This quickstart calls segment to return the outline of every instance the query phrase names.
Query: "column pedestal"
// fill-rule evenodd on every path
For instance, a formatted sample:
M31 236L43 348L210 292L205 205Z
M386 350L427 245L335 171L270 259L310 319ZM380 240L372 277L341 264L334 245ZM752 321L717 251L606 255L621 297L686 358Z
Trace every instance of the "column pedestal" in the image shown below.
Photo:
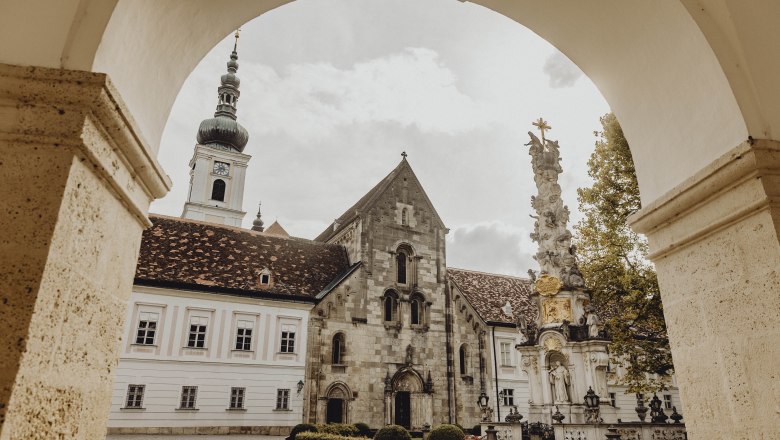
M112 374L117 362L123 321L134 274L142 229L150 225L146 215L150 201L165 194L171 184L138 134L125 107L106 75L84 72L0 65L0 215L0 287L0 323L0 436L0 440L44 438L103 439L110 402Z
M656 264L670 340L689 439L704 439L780 438L780 380L777 363L780 358L780 247L778 232L780 219L780 142L765 140L743 143L657 201L641 210L631 220L632 228L648 237L651 250L650 258Z

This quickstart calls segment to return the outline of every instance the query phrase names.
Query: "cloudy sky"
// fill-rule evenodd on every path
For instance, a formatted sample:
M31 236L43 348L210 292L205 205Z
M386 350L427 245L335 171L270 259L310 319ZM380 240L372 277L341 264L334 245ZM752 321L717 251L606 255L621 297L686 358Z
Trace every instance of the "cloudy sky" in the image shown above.
M524 276L529 268L536 269L534 244L528 236L533 227L529 197L536 192L526 146L532 121L542 116L554 127L548 136L561 142L564 172L560 181L574 221L579 218L575 189L589 184L585 166L595 141L593 131L600 128L598 118L610 109L591 81L554 47L514 21L482 7L454 0L299 0L258 17L243 26L239 46L241 97L238 103L239 121L249 130L250 140L245 152L253 156L249 164L244 202L245 226L250 226L260 200L266 225L277 219L291 235L312 239L396 166L403 150L443 220L450 229L447 246L448 266ZM199 122L213 114L217 99L216 90L234 41L230 34L206 56L184 84L163 134L160 161L175 183L172 192L152 205L152 212L179 216L186 199L189 163Z

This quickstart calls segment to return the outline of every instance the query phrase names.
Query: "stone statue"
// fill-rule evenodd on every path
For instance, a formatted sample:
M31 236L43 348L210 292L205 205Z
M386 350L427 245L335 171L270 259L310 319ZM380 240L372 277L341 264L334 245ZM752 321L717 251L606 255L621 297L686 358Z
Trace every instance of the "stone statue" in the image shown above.
M572 233L566 228L571 212L563 203L558 179L562 169L560 162L560 149L557 141L546 140L543 135L541 140L529 131L531 140L528 144L538 195L532 196L531 203L537 215L531 215L535 219L534 232L530 234L532 240L538 244L538 251L534 257L540 265L541 273L555 277L562 281L565 287L583 288L585 284L577 263L576 255L571 244ZM540 128L550 129L545 124L543 128L540 121Z
M555 367L550 370L549 375L549 379L554 391L553 397L554 399L554 403L569 403L570 401L568 394L567 388L570 384L571 380L570 375L566 367L563 366L560 361L555 361Z
M408 345L406 349L406 353L405 362L408 366L409 365L413 364L414 348L412 345Z
M589 307L586 322L586 324L588 327L588 337L591 339L597 338L599 334L599 327L601 323L599 318L592 307Z

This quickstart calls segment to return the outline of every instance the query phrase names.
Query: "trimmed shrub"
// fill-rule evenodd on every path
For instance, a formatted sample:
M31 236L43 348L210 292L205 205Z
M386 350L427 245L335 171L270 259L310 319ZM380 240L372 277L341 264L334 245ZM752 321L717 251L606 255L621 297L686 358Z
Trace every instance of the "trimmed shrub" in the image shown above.
M411 437L409 433L404 427L397 425L387 425L379 430L374 436L374 440L411 440Z
M288 438L290 440L296 440L298 434L305 432L317 432L317 426L310 424L306 423L302 423L294 426L292 429Z
M318 432L331 434L339 436L350 437L355 437L358 433L358 428L354 425L348 424L332 423L328 423L330 424L317 425L317 430Z
M357 436L364 437L370 437L371 430L368 424L358 422L353 425L357 430Z
M472 428L471 434L477 436L481 436L481 426L479 423Z
M322 432L303 432L298 435L296 440L370 440L363 437L351 437Z
M428 440L464 440L465 434L463 430L459 427L455 425L446 424L442 424L435 427L431 430Z

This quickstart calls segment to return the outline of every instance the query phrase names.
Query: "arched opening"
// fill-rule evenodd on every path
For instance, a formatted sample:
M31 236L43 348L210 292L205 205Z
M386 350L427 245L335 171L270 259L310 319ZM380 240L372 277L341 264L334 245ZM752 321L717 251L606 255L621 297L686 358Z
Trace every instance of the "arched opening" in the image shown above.
M324 416L322 420L326 423L349 423L349 402L352 398L352 394L348 386L342 382L336 382L328 386L325 394L326 398L326 402L324 408Z
M394 322L398 321L398 295L394 290L390 290L385 293L382 300L383 302L383 319L385 323Z
M421 327L428 323L428 319L427 315L428 311L424 296L418 292L414 292L410 297L410 325Z
M396 255L396 280L398 284L407 284L407 263L408 255L403 251L399 251Z
M459 371L461 375L469 375L468 364L468 347L466 344L462 344L459 349Z
M224 201L225 197L226 184L224 180L220 179L215 179L212 185L211 198L213 200L220 201Z
M692 3L669 2L662 5L623 5L600 8L587 5L532 4L507 1L484 2L499 12L526 25L562 49L599 83L624 124L633 145L645 201L651 202L751 134L772 139L777 119L775 110L764 108L757 96L775 96L776 80L768 80L764 75L777 77L777 69L757 59L775 60L773 56L753 57L766 46L753 42L764 40L766 45L780 47L771 35L763 34L731 48L741 35L763 28L755 22L777 17L775 6L767 1L756 6L727 10L728 4L714 5L701 13ZM226 8L200 9L177 30L175 16L181 13L180 3L150 7L147 3L119 1L80 17L91 31L71 34L71 14L60 14L59 26L51 26L27 44L9 45L3 61L23 65L108 72L139 123L141 133L155 150L173 95L194 64L219 37L248 19L277 5L271 2ZM701 371L707 367L692 368L701 361L681 349L676 361L688 360L691 367L682 371ZM695 272L695 265L668 262L658 270L669 275L681 267ZM751 313L749 304L730 310L729 317L740 318ZM668 312L684 314L687 310L683 300L671 302ZM31 20L12 20L7 32L14 34ZM153 78L161 71L171 72L171 81L156 84ZM165 25L172 40L163 43L153 37L162 34ZM720 64L731 66L735 56L741 59L740 69L728 68L725 73ZM719 109L702 117L689 117L702 108ZM135 34L140 40L132 47L122 44ZM646 62L632 63L631 52L639 54ZM742 373L729 372L716 375L718 380ZM725 29L733 30L735 38L723 38ZM137 23L147 26L147 32L137 33ZM692 291L686 283L679 283L679 291ZM709 323L718 322L706 313L701 316ZM716 272L710 279L728 282ZM47 43L58 41L69 41L66 46ZM575 23L579 26L559 26L554 23ZM156 66L144 74L142 66ZM767 349L767 360L776 353ZM53 50L34 50L49 45ZM617 30L608 24L621 23ZM745 240L758 236L754 231ZM63 10L73 5L63 2ZM117 256L127 249L117 248ZM10 17L19 13L11 8ZM665 161L676 158L671 166ZM121 20L131 15L135 20ZM688 347L681 340L678 347ZM156 100L144 99L152 94ZM734 331L733 338L742 337Z
M334 365L339 365L343 364L343 358L345 350L345 337L343 333L339 332L333 336L332 345L332 350L331 363Z

